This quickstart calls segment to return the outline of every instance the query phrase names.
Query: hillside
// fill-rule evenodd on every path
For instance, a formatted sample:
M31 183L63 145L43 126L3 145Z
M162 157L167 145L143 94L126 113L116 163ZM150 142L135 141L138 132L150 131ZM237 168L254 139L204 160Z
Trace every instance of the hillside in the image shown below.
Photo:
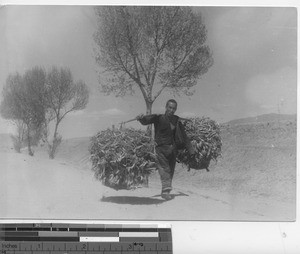
M266 123L283 122L293 122L296 120L297 116L296 114L289 115L285 114L281 114L271 113L272 114L268 114L260 115L255 117L251 117L238 119L233 120L226 123L224 125L228 124L231 125L250 124Z
M296 119L292 120L289 117L288 120L279 122L269 120L263 123L235 125L231 126L222 126L223 156L216 165L212 167L216 174L226 175L225 179L232 182L226 188L231 190L248 194L253 196L258 195L271 197L277 200L295 202L296 186L296 164L297 128Z

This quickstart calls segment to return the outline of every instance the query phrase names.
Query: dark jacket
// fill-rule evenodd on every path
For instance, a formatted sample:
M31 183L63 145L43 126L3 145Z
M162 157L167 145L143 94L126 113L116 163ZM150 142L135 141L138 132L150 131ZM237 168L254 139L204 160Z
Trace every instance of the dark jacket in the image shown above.
M189 140L186 135L182 124L179 120L179 116L175 115L169 117L165 115L161 114L153 114L151 115L147 115L140 119L141 124L146 125L150 124L154 124L155 134L155 141L157 145L157 146L166 145L176 145L177 149L181 149L185 147L189 148L190 144ZM174 129L171 128L171 123L173 127L174 125Z

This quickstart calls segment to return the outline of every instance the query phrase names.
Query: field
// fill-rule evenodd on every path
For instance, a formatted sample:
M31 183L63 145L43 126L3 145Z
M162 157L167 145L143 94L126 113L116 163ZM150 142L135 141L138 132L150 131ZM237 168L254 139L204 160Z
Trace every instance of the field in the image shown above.
M296 210L296 116L266 115L253 118L232 121L221 125L221 132L223 144L222 157L216 162L211 163L209 172L202 170L198 171L194 170L189 171L181 165L177 164L173 185L173 194L175 198L170 201L165 201L160 198L160 182L158 172L154 173L150 179L148 188L140 188L128 191L116 191L104 186L94 178L88 152L89 138L80 138L65 140L62 144L55 160L49 160L44 149L39 147L35 148L35 157L29 157L24 151L20 154L15 153L7 136L0 136L1 141L0 154L1 169L0 192L0 218L6 218L89 219L172 220L226 220L259 221L295 221Z

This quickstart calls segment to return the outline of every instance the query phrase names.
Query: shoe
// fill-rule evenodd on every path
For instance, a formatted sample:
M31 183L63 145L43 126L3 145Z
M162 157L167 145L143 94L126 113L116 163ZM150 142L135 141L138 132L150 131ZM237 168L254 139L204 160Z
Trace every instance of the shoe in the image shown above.
M166 200L171 200L172 198L173 197L169 194L161 194L161 197Z
M166 200L170 200L173 199L172 194L171 196L170 192L163 192L161 195L162 198Z

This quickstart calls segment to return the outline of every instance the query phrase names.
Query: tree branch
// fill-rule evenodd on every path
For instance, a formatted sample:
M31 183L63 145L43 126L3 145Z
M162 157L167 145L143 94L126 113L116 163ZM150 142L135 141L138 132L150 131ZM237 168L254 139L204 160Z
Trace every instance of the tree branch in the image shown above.
M149 84L149 76L148 78L144 67L140 60L140 59L137 54L137 59L142 70L142 74L143 73L147 84Z
M192 51L187 52L189 51L185 51L185 54L180 62L177 66L178 67L175 67L173 71L175 72L175 71L179 69L184 62L188 56Z
M72 107L72 108L63 113L59 119L57 120L59 120L58 123L65 117L65 115L75 110L75 106Z
M114 48L115 46L116 55L119 60L118 62L120 66L123 71L129 75L129 77L133 79L136 83L140 82L140 79L139 78L134 76L127 68L124 63L122 58L118 49L118 45L117 47L116 42L114 39L114 45L115 43Z
M140 76L139 71L137 64L136 58L137 58L136 54L133 49L132 39L130 35L130 31L127 25L127 32L129 45L129 49L128 49L133 61L135 70L137 77L138 80L140 80Z

